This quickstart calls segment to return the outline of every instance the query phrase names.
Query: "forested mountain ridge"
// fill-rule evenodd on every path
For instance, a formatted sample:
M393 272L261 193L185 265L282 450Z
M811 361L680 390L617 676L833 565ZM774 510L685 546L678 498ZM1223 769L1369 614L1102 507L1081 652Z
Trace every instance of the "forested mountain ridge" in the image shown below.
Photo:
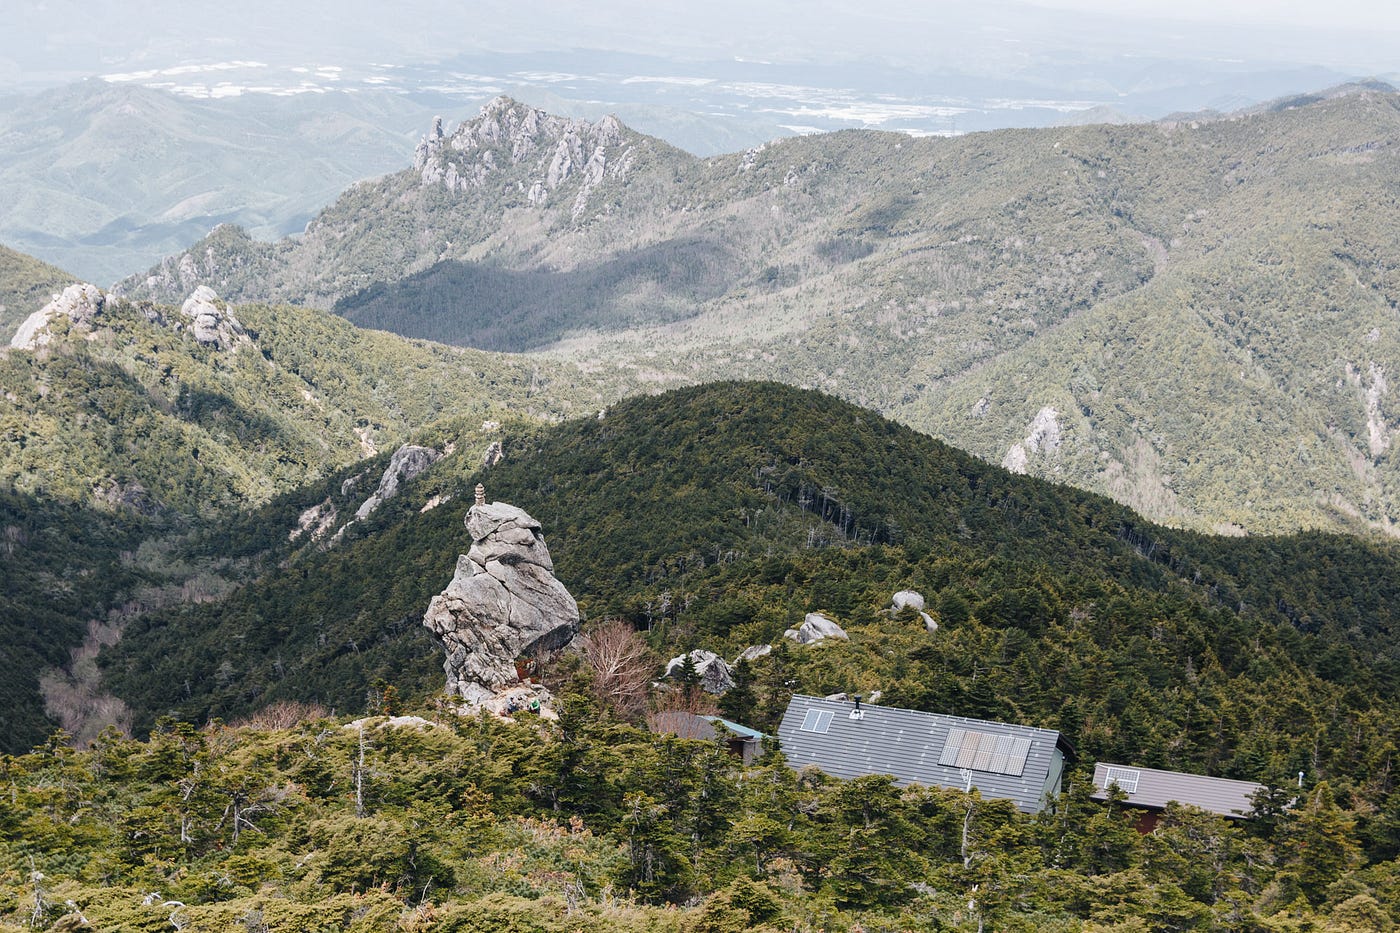
M35 346L0 349L0 482L17 491L77 502L125 502L147 511L213 514L223 508L258 503L407 439L442 418L483 420L509 412L548 419L559 417L577 403L589 408L605 401L591 379L571 366L427 344L362 329L318 310L247 304L234 309L215 299L212 306L238 331L226 346L202 343L184 309L105 297L76 320L62 314L45 326Z
M1400 235L1395 162L1400 156L1398 95L1368 85L1247 114L1145 125L1002 131L935 140L857 131L789 139L733 156L697 159L609 123L573 124L501 99L453 133L426 139L415 168L351 189L298 239L263 245L228 227L124 287L133 294L176 294L204 281L230 296L331 303L353 320L449 342L522 350L562 340L561 352L665 382L764 377L824 388L1009 466L1112 495L1159 520L1224 531L1269 531L1308 527L1388 530L1400 517L1397 468L1389 452L1398 427L1387 375L1400 367L1391 245Z
M646 631L662 657L703 646L731 657L753 643L777 644L726 707L742 721L771 729L791 692L880 691L894 705L1048 725L1063 730L1085 755L1249 777L1309 773L1361 783L1377 779L1400 726L1393 702L1400 676L1394 638L1400 558L1395 546L1328 534L1239 540L1164 530L1101 497L1006 472L842 401L772 383L711 385L618 403L603 416L505 433L506 460L486 471L462 452L446 459L328 551L280 536L299 510L335 493L313 485L214 538L226 549L254 528L275 557L268 573L221 601L147 615L103 658L106 682L146 726L166 712L192 721L240 716L282 699L356 710L376 680L412 698L441 690L440 651L419 623L428 600L445 585L464 546L461 513L479 479L491 499L521 506L543 522L557 572L592 621L619 617ZM806 652L780 637L809 610L827 612L850 631L852 641ZM891 593L908 586L925 593L942 627L930 636L919 619L885 613Z
M248 304L235 309L205 295L178 307L123 301L90 286L72 285L52 308L26 324L23 345L0 348L0 640L7 644L0 702L9 712L0 731L0 748L17 751L38 741L60 722L90 740L89 723L125 722L125 712L102 693L93 659L135 617L163 606L218 598L249 573L242 556L218 545L189 557L186 539L206 531L215 535L242 510L317 480L333 476L339 525L347 523L372 493L392 450L412 438L441 450L466 443L478 457L485 445L482 422L503 417L552 420L606 403L595 380L572 366L428 344L361 329L321 310ZM5 294L31 294L32 271L47 268L15 253L19 261L0 265ZM273 534L284 540L296 527L300 509ZM313 537L328 511L301 531ZM263 541L266 528L247 534Z

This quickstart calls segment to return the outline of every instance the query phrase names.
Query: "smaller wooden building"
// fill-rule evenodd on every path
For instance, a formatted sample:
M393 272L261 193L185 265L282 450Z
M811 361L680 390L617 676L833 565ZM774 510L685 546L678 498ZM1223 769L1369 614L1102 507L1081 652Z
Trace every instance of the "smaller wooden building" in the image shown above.
M741 760L744 765L748 765L762 754L762 742L766 736L761 732L717 716L703 716L681 711L670 711L657 714L648 721L653 732L673 734L683 738L715 742L722 733L730 753Z
M1116 785L1127 797L1124 804L1142 811L1138 826L1139 831L1146 833L1155 829L1161 813L1170 802L1193 806L1229 819L1243 819L1252 811L1254 794L1264 789L1264 785L1253 782L1104 762L1097 762L1094 774L1094 799L1107 800L1110 794L1109 787Z

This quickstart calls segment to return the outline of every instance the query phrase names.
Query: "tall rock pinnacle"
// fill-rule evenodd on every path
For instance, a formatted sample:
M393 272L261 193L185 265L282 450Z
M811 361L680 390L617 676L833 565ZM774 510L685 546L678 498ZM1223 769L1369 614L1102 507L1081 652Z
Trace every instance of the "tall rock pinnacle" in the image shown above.
M447 692L475 704L488 703L502 690L518 682L515 660L568 646L579 629L580 619L576 602L553 572L553 565L538 522L520 508L504 503L485 503L481 493L464 520L473 541L468 553L459 557L455 575L445 590L432 600L422 622L443 644L447 654L444 666Z

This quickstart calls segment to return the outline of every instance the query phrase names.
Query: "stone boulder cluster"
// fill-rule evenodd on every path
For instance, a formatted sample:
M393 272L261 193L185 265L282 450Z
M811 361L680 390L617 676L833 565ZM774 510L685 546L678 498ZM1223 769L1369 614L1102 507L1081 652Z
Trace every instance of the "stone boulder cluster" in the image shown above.
M50 324L60 318L67 318L72 324L91 327L106 305L107 297L96 285L77 283L65 288L61 293L53 295L51 301L26 319L11 340L11 346L19 349L34 350L49 343L51 339Z
M552 561L538 522L523 510L505 503L485 503L483 490L478 486L476 504L469 510L464 523L472 541L467 553L459 557L455 574L445 590L432 600L422 622L439 640L445 649L446 692L474 707L485 707L502 714L525 709L546 712L550 698L546 689L523 676L529 661L569 645L579 631L580 617L576 602L554 574Z
M102 314L119 301L92 284L75 283L54 296L50 302L25 320L11 340L11 347L33 350L46 345L53 339L52 324L65 317L72 326L84 328L90 331L98 327ZM209 286L200 286L181 304L180 315L184 320L174 322L173 326L188 333L200 345L224 352L252 342L246 331L225 302ZM157 310L149 308L145 312L148 320L162 326L171 326Z
M752 645L742 651L731 664L712 651L698 648L670 660L666 666L665 678L675 681L687 676L687 670L691 671L705 691L714 694L721 694L734 687L733 669L745 660L751 662L772 653L772 645ZM784 637L804 646L833 641L849 640L849 635L837 622L820 613L807 613L801 624L784 632ZM894 594L887 615L893 615L905 610L912 610L918 613L930 635L938 630L937 622L925 611L925 602L922 595L913 590L903 590Z

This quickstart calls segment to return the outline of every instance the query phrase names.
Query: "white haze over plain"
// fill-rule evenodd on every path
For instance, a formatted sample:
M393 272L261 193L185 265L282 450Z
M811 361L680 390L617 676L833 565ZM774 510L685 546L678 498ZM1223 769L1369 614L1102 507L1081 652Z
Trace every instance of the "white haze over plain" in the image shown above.
M311 67L322 63L427 62L481 51L516 52L580 49L644 53L675 60L733 58L775 62L870 59L913 70L995 73L1035 66L1053 67L1077 55L1121 54L1155 58L1222 57L1244 61L1319 65L1351 72L1396 72L1400 33L1400 5L1376 0L1276 0L983 0L973 3L938 0L712 0L702 3L657 0L589 3L521 0L396 0L246 0L221 4L185 0L5 0L0 45L0 87L56 83L96 74L158 70L201 61L260 60Z

